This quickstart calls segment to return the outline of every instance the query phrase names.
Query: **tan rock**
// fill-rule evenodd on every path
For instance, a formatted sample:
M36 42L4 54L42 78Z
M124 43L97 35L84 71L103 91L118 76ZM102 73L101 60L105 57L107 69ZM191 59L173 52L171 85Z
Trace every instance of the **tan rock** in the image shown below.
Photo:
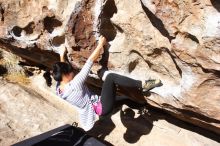
M52 129L63 125L64 124L70 124L74 121L77 121L77 114L72 106L63 100L55 96L43 82L43 77L40 75L31 78L32 82L27 87L12 83L9 83L3 80L0 80L0 108L0 145L6 146L14 144L22 140L35 136ZM219 146L218 137L212 133L192 125L187 124L169 116L168 114L159 112L151 109L145 114L140 114L139 109L132 109L125 105L115 109L115 113L111 118L111 120L107 118L104 120L97 122L94 127L89 133L94 136L104 140L114 145L120 145L124 146L131 145L143 146L141 145L162 146L166 145L173 146L178 145L183 146L188 145L205 146L203 145L212 146Z
M40 134L63 125L73 123L76 119L74 112L69 112L66 107L66 111L61 108L62 106L57 107L56 104L49 103L45 98L35 91L29 87L29 88L12 83L9 83L1 79L0 90L0 132L0 145L5 146L11 145L20 141Z
M220 18L220 5L218 1L210 0L185 1L171 0L102 0L98 1L90 0L83 0L49 1L41 0L37 2L33 1L18 0L10 1L2 0L0 7L0 17L1 21L0 30L0 47L6 50L9 50L29 61L49 67L58 60L58 56L55 52L59 52L59 46L64 45L68 48L68 58L79 68L83 64L96 45L96 41L100 33L105 35L109 41L109 59L107 52L104 59L97 63L93 69L94 74L102 65L107 65L110 69L133 78L143 80L150 78L159 78L163 81L163 86L152 90L150 96L143 97L141 94L131 90L121 90L128 95L136 97L137 100L147 100L149 104L156 106L165 110L179 118L220 134L220 123L219 104L220 92L219 88L220 72L219 41L220 33L220 28L219 24ZM93 85L96 85L93 79Z

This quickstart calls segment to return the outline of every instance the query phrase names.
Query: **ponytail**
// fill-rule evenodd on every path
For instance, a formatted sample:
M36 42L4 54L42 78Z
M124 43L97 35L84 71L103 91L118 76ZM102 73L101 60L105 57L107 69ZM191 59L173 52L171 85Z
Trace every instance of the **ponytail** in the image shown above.
M51 87L52 83L51 72L49 70L45 70L47 71L43 74L43 76L46 81L47 86Z

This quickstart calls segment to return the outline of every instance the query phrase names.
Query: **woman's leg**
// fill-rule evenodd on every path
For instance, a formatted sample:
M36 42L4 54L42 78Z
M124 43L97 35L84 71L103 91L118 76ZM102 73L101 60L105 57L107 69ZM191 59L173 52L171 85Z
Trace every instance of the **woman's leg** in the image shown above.
M101 96L102 110L102 115L106 115L112 111L114 105L116 94L116 89L117 91L116 85L122 86L125 87L142 88L142 83L141 81L132 79L128 77L113 73L109 73L111 74L108 74L102 86Z

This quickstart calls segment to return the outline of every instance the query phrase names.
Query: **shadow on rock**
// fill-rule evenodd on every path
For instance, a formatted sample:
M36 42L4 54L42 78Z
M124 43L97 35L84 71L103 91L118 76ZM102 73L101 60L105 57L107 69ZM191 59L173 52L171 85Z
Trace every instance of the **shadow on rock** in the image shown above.
M163 36L168 38L170 42L176 37L170 36L170 35L168 31L165 27L162 21L154 14L144 5L142 1L141 0L141 5L145 13L151 22L154 27L158 30L160 31L160 32Z
M0 76L1 76L7 73L8 72L6 67L5 67L1 65L0 66Z
M113 41L116 36L118 30L121 34L122 33L124 32L122 28L116 24L115 24L110 20L113 16L118 11L114 0L107 0L107 1L104 6L102 12L100 16L100 34L101 34L106 37L108 41Z
M153 126L152 122L148 122L150 121L148 120L140 114L139 115L136 119L135 116L135 112L132 110L135 109L141 110L144 106L145 108L145 104L143 104L135 103L135 102L128 99L124 99L116 102L115 107L113 111L110 115L102 117L101 118L100 120L96 122L94 126L88 133L92 135L93 136L97 137L101 140L104 141L105 137L111 133L116 127L111 118L112 115L118 112L120 112L120 117L123 124L127 129L125 133L124 134L124 139L129 143L135 143L139 140L141 136L148 134L149 134ZM122 110L122 105L127 105L129 108Z
M149 134L152 129L153 125L153 123L148 120L143 117L145 116L139 115L136 119L135 117L135 113L131 108L127 108L127 109L121 111L120 114L121 120L123 124L127 129L125 133L124 134L124 139L129 143L135 143L139 140L141 136Z
M89 131L89 135L90 134L95 137L105 142L105 137L109 135L115 128L118 128L116 126L111 119L112 115L118 112L120 112L120 116L122 124L126 127L126 130L123 136L124 140L129 143L133 144L139 141L142 136L150 134L151 131L154 125L152 124L156 121L161 120L165 120L170 123L179 127L199 134L216 141L220 143L219 135L216 134L212 132L189 123L187 123L176 118L162 110L151 106L147 104L139 104L127 99L128 100L123 100L116 102L115 108L111 115L104 117L100 120L96 122L92 130ZM122 105L127 105L128 107L129 108L122 109ZM136 109L139 113L135 113L134 109ZM106 142L108 146L109 145L112 145L110 144Z
M116 126L115 125L111 119L111 117L107 117L109 118L102 119L97 121L94 126L90 131L88 131L89 134L95 137L100 140L104 143L109 146L113 145L112 144L104 140L106 136L110 134Z
M213 6L216 10L220 11L220 1L216 0L211 0L211 2Z
M147 97L152 95L150 91L146 95L141 94L139 90L136 90L128 88L127 89L119 87L119 92L120 97L126 96L127 98L126 100L122 100L115 102L115 106L113 112L108 116L103 117L95 123L94 127L88 133L95 137L97 137L103 140L116 128L120 128L115 125L112 120L111 116L118 112L120 112L121 123L126 127L126 130L122 137L124 138L125 141L133 144L138 142L142 136L150 134L151 131L154 126L153 125L154 122L160 120L164 120L171 124L176 126L196 133L211 139L215 141L220 142L219 136L217 134L197 126L183 121L178 119L171 114L167 111L157 108L153 107L146 103ZM126 105L129 107L123 110L122 105ZM124 98L120 98L116 97L116 99L126 99ZM141 103L137 103L138 100ZM101 95L98 92L96 93Z

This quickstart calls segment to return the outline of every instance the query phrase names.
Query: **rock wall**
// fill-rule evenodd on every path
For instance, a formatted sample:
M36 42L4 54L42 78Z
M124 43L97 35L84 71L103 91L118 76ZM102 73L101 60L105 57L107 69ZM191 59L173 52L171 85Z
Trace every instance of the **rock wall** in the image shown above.
M78 121L77 112L72 106L60 98L57 98L54 93L48 91L52 90L54 89L49 89L45 83L42 74L40 74L31 78L31 83L27 85L20 85L8 82L0 79L0 91L1 95L0 102L0 146L8 146L48 131L66 124L71 124ZM109 119L97 121L93 129L88 133L109 145L115 145L126 146L135 145L140 146L148 144L152 146L165 146L163 145L176 146L178 143L178 146L192 145L201 146L207 145L208 146L219 146L219 136L213 133L178 120L173 120L173 117L165 113L151 108L147 114L140 114L139 109L130 109L128 105L120 106L114 110L115 114Z
M57 107L50 103L42 96L32 89L22 86L17 85L12 83L9 83L3 80L0 80L1 82L0 89L1 87L1 97L0 106L1 104L0 113L0 145L4 146L8 146L16 143L20 141L37 135L68 123L69 125L75 120L73 114L67 112L62 109Z
M220 2L212 0L186 0L182 1L174 0L68 0L64 1L58 0L14 0L8 1L4 0L0 0L0 47L6 50L11 51L25 59L29 62L43 65L49 67L59 59L57 54L60 46L65 45L68 50L68 58L76 67L80 68L95 47L97 39L100 33L104 35L109 39L108 51L104 52L103 59L98 61L93 69L94 74L102 66L106 66L110 69L133 78L143 80L150 78L159 78L163 81L163 86L152 90L148 96L144 96L135 91L120 89L129 96L134 96L138 101L145 100L150 104L165 110L179 118L220 134L220 69Z

